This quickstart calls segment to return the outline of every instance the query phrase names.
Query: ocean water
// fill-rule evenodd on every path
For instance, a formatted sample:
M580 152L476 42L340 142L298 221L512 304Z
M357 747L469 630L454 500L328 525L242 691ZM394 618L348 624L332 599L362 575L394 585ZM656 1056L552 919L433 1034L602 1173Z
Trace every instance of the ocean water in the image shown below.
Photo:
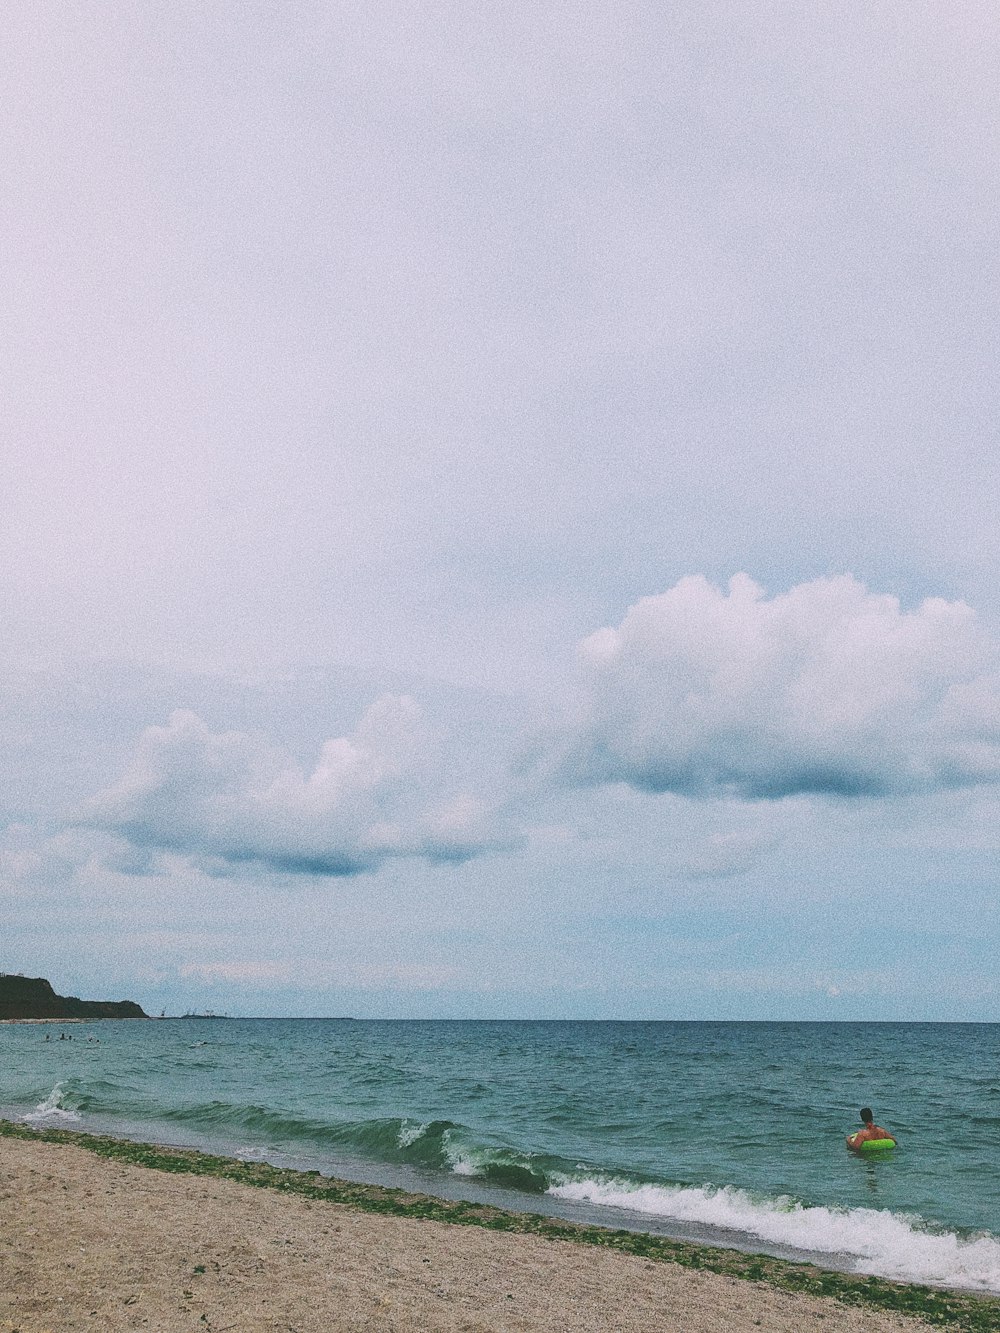
M256 1020L182 1019L57 1025L0 1025L0 1115L10 1119L191 1146L348 1177L723 1244L907 1280L1000 1293L1000 1025L647 1022ZM899 1148L882 1160L859 1159L843 1146L864 1103L898 1136Z

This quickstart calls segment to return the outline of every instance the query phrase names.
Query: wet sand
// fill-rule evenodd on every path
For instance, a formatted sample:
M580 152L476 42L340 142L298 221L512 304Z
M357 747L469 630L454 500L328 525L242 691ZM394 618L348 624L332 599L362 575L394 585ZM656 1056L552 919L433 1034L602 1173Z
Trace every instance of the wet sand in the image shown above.
M149 1329L159 1333L190 1330L212 1333L319 1333L342 1329L413 1330L624 1330L683 1330L687 1333L786 1333L887 1333L930 1328L930 1324L893 1313L851 1308L827 1298L787 1293L769 1286L568 1242L409 1218L382 1216L216 1178L178 1175L107 1160L75 1146L5 1138L0 1141L0 1331L26 1333Z

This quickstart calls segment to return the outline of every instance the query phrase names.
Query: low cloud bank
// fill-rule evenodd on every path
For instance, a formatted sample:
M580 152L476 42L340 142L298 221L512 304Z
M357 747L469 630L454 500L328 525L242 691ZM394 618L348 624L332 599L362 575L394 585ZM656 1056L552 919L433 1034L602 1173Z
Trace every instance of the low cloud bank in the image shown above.
M495 845L492 809L471 794L446 790L441 775L422 762L427 736L419 706L408 696L386 695L373 704L350 735L325 741L313 770L305 771L288 754L261 737L238 731L215 733L192 711L174 711L167 726L151 726L142 733L135 756L121 782L88 801L81 814L82 822L125 837L133 845L195 854L208 867L257 863L275 872L319 876L350 876L372 870L391 857L419 857L438 862L464 861Z
M770 598L744 574L735 576L724 591L697 575L631 607L619 627L599 630L580 646L588 682L577 722L534 746L534 776L504 770L499 754L467 720L446 737L431 730L418 704L407 695L385 695L367 710L351 733L325 741L312 765L304 765L263 736L243 731L214 732L194 711L175 711L166 725L146 728L122 780L86 803L79 822L127 840L117 869L142 874L156 851L177 851L214 875L252 864L278 874L327 877L356 876L398 857L457 863L510 845L509 821L551 823L550 799L565 791L612 784L699 800L769 801L787 797L894 797L1000 783L1000 647L984 633L968 605L933 598L906 612L892 596L874 594L850 576L814 580ZM722 827L687 869L695 878L743 874L774 839L770 833Z
M770 599L747 575L739 574L722 591L700 575L683 579L663 594L642 599L630 609L619 627L599 630L580 645L590 679L586 715L565 742L561 763L563 778L581 786L621 781L641 790L699 797L729 794L753 800L812 794L840 797L893 796L1000 781L1000 647L986 638L967 604L932 598L905 612L895 597L873 594L851 576L816 579Z

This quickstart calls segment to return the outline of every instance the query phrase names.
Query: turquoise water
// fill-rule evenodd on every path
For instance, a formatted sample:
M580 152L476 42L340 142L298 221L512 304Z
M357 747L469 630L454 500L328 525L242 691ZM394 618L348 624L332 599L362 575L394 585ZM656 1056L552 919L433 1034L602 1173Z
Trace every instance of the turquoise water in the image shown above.
M928 1024L203 1020L0 1026L0 1114L34 1123L107 1131L163 1142L182 1143L455 1196L493 1198L504 1204L816 1259L852 1270L994 1291L1000 1284L1000 1025ZM899 1148L883 1160L859 1160L843 1147L864 1103L899 1137Z

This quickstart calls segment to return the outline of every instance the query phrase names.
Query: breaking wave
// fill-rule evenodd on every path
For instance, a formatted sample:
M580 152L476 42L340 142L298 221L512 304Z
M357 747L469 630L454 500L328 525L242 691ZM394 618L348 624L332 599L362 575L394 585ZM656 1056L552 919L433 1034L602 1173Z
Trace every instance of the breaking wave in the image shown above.
M281 1114L258 1105L235 1105L220 1101L166 1110L161 1118L202 1130L238 1130L243 1137L264 1138L275 1147L338 1150L359 1154L369 1159L473 1177L494 1185L536 1194L544 1193L550 1184L551 1170L565 1166L559 1159L523 1152L504 1144L484 1142L463 1124L444 1119L423 1122L405 1118L337 1122Z
M876 1209L811 1206L788 1197L758 1197L734 1187L652 1185L609 1176L605 1178L569 1178L551 1184L547 1192L557 1197L680 1222L701 1224L800 1251L843 1256L851 1260L854 1271L902 1280L996 1292L1000 1290L1000 1240L986 1232L964 1236L928 1225L921 1218Z
M79 1097L72 1091L68 1090L64 1082L58 1082L44 1099L31 1111L24 1114L21 1119L32 1124L79 1123L82 1119L79 1109Z

